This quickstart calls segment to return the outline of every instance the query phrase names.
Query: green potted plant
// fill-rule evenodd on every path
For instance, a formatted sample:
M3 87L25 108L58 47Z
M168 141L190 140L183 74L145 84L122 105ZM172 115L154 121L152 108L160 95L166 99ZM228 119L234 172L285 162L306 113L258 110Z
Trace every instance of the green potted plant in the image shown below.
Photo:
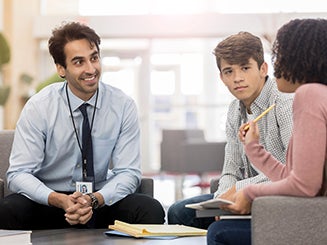
M2 71L3 65L9 62L10 60L10 48L7 41L3 35L4 34L0 33L0 106L6 105L5 104L8 98L10 91L10 86L6 85L3 84L2 77Z
M39 84L36 88L36 92L38 92L45 87L53 83L57 82L61 82L65 80L64 78L58 77L60 76L56 73L53 74L45 80Z

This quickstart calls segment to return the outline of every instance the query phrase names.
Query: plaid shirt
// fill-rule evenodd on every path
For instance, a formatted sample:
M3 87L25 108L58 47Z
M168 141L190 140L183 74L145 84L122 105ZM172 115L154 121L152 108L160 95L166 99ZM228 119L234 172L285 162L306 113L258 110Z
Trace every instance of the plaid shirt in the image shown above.
M277 105L270 112L258 121L260 136L260 143L264 146L267 151L271 152L273 156L281 162L285 162L285 157L287 148L292 131L292 106L294 94L286 94L278 91L276 83L268 77L260 94L251 105L252 116L257 117L266 109L274 103ZM226 124L226 134L227 142L225 150L225 155L223 171L219 181L219 187L214 196L222 194L234 185L236 185L236 191L249 184L262 183L270 180L249 162L244 150L243 145L238 138L238 132L240 125L251 120L247 118L246 107L238 100L233 100L229 107Z

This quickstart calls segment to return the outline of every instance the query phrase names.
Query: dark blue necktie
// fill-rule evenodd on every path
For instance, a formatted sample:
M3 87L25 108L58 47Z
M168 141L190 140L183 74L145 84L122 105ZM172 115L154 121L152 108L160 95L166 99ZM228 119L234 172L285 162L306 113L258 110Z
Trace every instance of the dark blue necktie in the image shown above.
M93 158L93 152L92 139L89 121L86 108L87 108L88 104L84 103L79 108L83 116L82 135L82 145L83 175L83 180L85 181L92 182L93 184L93 189L94 187L94 179Z

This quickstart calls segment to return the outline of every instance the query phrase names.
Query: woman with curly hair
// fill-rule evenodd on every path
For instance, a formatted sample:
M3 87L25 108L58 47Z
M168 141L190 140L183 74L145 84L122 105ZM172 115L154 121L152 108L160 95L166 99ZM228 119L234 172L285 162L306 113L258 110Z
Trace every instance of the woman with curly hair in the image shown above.
M273 182L246 186L234 194L234 204L224 206L223 208L234 213L246 214L250 213L252 201L257 197L262 196L277 195L307 197L327 196L326 184L327 180L324 177L324 169L327 156L327 46L327 19L296 19L287 23L279 29L273 47L274 74L276 78L278 89L282 92L295 93L293 105L293 132L288 147L286 165L282 164L277 160L259 144L259 133L258 124L249 121L249 129L245 130L246 123L240 127L239 138L243 142L246 154L250 161L268 177ZM213 223L208 227L207 245L230 244L251 244L251 227L250 220L236 220L221 220Z

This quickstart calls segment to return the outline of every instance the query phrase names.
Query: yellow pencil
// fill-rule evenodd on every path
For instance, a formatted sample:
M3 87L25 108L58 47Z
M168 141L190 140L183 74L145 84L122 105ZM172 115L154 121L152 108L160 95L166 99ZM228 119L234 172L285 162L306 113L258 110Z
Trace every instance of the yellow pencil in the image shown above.
M272 109L275 105L274 103L273 105L272 105L259 115L258 117L253 120L253 122L256 122L260 119ZM250 126L248 125L244 127L244 130L248 130Z

